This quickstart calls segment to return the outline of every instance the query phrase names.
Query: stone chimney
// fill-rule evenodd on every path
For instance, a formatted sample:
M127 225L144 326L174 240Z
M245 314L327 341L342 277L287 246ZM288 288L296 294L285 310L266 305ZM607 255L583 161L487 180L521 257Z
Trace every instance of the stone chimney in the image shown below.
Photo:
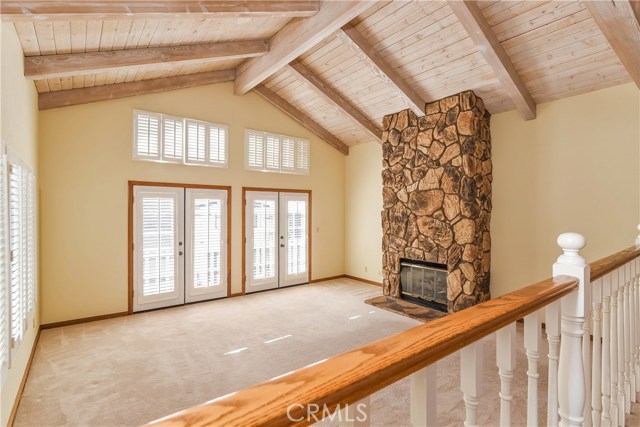
M383 294L400 298L400 258L447 265L447 295L449 312L458 311L490 298L490 231L492 166L491 158L490 115L486 110L482 101L471 90L427 104L425 116L418 117L408 109L383 118L383 192L384 204L382 214L383 238Z

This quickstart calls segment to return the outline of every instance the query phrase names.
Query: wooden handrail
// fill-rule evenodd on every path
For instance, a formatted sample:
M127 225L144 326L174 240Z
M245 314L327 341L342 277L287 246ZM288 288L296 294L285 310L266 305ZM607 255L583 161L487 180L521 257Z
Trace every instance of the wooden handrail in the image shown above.
M633 246L624 250L591 263L590 262L591 276L591 280L593 281L600 278L640 256L640 246Z
M351 404L431 364L525 316L538 310L570 293L578 288L578 279L567 276L558 276L427 323L274 379L180 412L149 424L156 427L213 426L281 426L310 424L306 418L307 404L315 404L332 412L339 405ZM291 420L303 420L296 423Z

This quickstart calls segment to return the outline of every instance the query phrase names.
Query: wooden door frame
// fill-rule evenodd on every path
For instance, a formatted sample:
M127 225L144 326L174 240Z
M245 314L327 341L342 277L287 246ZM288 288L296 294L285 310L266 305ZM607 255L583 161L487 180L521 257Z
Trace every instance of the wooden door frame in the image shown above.
M231 186L208 185L202 184L169 183L161 182L132 181L128 181L128 279L128 313L133 315L134 279L134 256L133 249L134 237L133 233L134 211L133 206L135 186L158 187L163 187L191 189L222 190L227 191L227 285L227 297L231 297L231 225L232 221L231 216L231 199L232 195Z
M308 195L308 283L311 283L312 271L312 190L296 189L269 188L257 187L242 187L242 291L242 295L246 295L246 192L250 191L259 192L275 192L279 193L283 192L288 193L302 193Z

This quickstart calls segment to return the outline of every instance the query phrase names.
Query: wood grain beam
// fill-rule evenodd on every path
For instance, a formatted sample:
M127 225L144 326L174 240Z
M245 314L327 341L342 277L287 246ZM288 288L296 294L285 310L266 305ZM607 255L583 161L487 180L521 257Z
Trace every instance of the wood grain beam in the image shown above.
M263 84L258 84L253 90L260 95L266 100L315 134L344 155L349 155L349 147L319 124L272 91Z
M636 84L640 89L640 3L626 0L612 0L608 1L587 1L583 2L621 62Z
M507 54L488 23L478 5L474 0L449 0L448 4L475 44L487 62L492 68L496 75L525 120L536 119L536 104Z
M365 11L374 4L375 0L354 0L352 1L325 1L317 14L310 18L294 20L286 25L272 37L270 52L265 56L244 61L238 68L235 89L236 96L246 93L292 61L326 38L343 25Z
M336 36L352 50L358 58L364 62L368 67L388 84L409 109L419 116L423 116L425 112L426 101L402 78L395 68L388 63L382 56L356 28L352 24L347 24L336 32Z
M3 20L39 20L103 19L152 18L190 17L214 16L219 17L261 17L265 16L294 17L309 17L314 15L320 10L320 2L316 0L262 1L253 0L237 1L224 0L220 1L94 1L71 0L73 1L1 1L0 6L0 11Z
M112 84L87 88L73 89L39 94L39 109L42 110L109 100L161 92L217 83L232 81L235 77L235 69L228 69L219 71L207 72L161 78L133 82Z
M269 49L269 40L258 40L256 41L246 41L165 47L161 47L125 50L65 54L24 57L24 64L25 77L34 80L106 72L115 69L125 69L160 64L183 63L199 63L204 61L229 60L266 55Z
M346 99L338 93L329 85L321 79L310 70L300 61L296 60L289 65L289 70L300 79L307 82L308 86L315 94L326 102L336 107L356 124L378 141L381 142L382 134L382 130L371 121L365 115Z

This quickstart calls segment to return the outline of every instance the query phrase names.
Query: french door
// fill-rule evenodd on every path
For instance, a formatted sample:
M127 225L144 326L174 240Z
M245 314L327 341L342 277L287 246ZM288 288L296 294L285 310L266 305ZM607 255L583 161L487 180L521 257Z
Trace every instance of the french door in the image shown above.
M133 197L133 258L134 262L133 299L133 311L141 311L227 296L227 190L197 189L173 187L134 186Z
M306 283L309 281L309 194L303 193L248 191L245 194L245 227L245 289L247 293Z

